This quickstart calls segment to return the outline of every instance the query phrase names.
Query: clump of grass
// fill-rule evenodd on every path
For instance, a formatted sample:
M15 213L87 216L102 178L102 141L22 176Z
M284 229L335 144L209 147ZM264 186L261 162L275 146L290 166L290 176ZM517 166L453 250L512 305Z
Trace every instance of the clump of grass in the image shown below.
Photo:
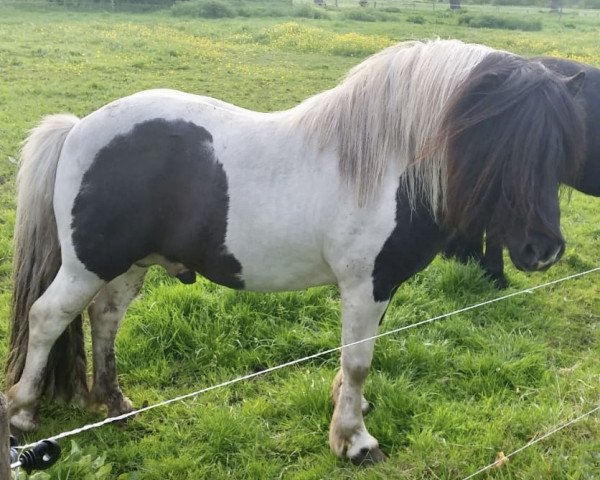
M516 18L504 17L493 15L481 15L477 16L467 15L460 15L458 22L459 25L465 25L474 28L485 28L510 30L533 31L540 31L542 28L542 22L539 20L529 20Z
M217 18L248 17L282 17L289 16L312 19L327 19L331 18L329 13L325 10L321 8L316 8L308 3L291 6L290 4L259 4L247 3L239 1L235 2L229 2L222 0L193 0L184 2L178 3L171 8L172 14L176 16L184 16L219 19Z
M341 12L341 17L344 19L365 22L380 22L397 21L398 19L397 11L389 11L389 9L366 9L356 8L354 9L348 9ZM399 11L401 10L397 9L395 10Z
M406 20L407 22L415 24L424 24L426 23L426 19L423 16L419 15L412 15L406 18Z
M297 17L313 19L330 19L330 15L322 8L316 8L308 4L302 4L294 7L293 16Z
M237 16L236 10L228 4L218 0L197 0L188 2L175 4L172 8L171 11L174 16L189 16L215 19L220 18L231 18Z
M345 19L358 21L369 22L374 22L378 19L374 15L368 12L361 10L350 10L343 12L343 18Z
M249 6L247 3L240 6L236 6L237 12L239 16L244 17L271 18L290 16L292 15L290 8L278 5L265 5Z
M445 19L452 18L456 17L457 13L455 11L448 9L449 10L436 11L434 16L438 19ZM468 12L465 8L461 9L460 14L464 15Z

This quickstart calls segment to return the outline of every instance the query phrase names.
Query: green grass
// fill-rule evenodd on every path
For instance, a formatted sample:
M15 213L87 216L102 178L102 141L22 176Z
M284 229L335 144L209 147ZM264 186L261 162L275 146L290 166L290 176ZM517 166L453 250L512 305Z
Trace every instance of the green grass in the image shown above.
M600 397L600 274L594 274L381 339L377 344L373 368L365 392L375 407L365 421L390 458L386 464L364 470L332 457L326 442L330 415L329 386L339 363L335 354L138 416L124 428L111 426L76 436L78 448L49 472L49 478L81 478L95 470L97 478L144 479L451 479L462 478L493 460L497 451L508 453L555 425L590 409ZM15 163L20 142L41 116L66 110L82 116L111 100L145 88L168 87L214 96L248 108L265 111L288 108L310 95L335 85L342 75L365 56L396 41L439 36L484 43L526 55L562 55L600 66L598 46L599 16L566 14L562 20L528 9L510 9L542 24L541 32L475 29L459 25L458 17L440 6L388 13L396 19L370 22L342 19L342 12L327 11L331 19L288 17L241 17L213 20L173 16L169 11L135 14L45 8L35 11L0 4L0 201L4 212L0 219L0 318L7 319L9 306ZM152 403L339 345L340 331L338 294L335 287L275 295L236 293L201 280L189 288L153 269L139 299L133 303L118 338L118 367L122 385L136 405ZM473 265L461 266L439 259L400 288L381 329L396 328L499 295ZM600 417L596 415L515 456L508 465L488 475L489 479L594 479L600 470ZM569 244L562 262L546 273L526 275L508 267L512 290L522 289L600 264L600 200L576 194L563 207L563 228ZM44 403L41 410L42 428L27 439L35 440L103 418L74 407ZM7 328L5 320L0 321L0 358L5 357ZM496 9L468 6L469 12L499 14Z

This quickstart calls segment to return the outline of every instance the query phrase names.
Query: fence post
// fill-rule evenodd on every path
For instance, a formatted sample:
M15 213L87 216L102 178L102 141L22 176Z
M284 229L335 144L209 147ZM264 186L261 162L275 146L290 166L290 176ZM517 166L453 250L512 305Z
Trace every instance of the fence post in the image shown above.
M7 408L7 404L4 395L0 392L0 479L10 479L11 477L10 461L9 448L10 448L9 441L9 432Z

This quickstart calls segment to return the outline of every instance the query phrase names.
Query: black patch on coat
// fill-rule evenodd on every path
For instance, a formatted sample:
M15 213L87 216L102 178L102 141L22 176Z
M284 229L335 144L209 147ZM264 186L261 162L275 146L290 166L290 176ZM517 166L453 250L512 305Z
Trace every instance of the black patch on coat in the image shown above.
M78 258L91 271L107 282L127 271L131 265L151 254L160 254L172 262L177 262L217 283L234 288L243 288L243 281L239 277L242 267L238 260L226 251L225 240L229 202L227 177L214 152L211 134L204 128L183 120L152 119L136 125L129 133L117 136L97 154L89 170L85 172L80 189L72 209L72 238Z
M412 212L405 195L401 188L397 192L395 226L376 258L372 275L373 281L373 296L375 301L389 301L392 297L400 284L427 266L444 246L447 236L433 219L431 214L425 206L421 204Z

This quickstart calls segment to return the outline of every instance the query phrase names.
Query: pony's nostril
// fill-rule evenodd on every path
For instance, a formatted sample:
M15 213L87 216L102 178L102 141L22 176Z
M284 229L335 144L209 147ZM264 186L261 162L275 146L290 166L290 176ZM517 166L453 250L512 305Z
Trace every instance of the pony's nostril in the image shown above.
M564 252L564 245L562 244L558 246L551 246L547 248L544 256L540 258L540 262L542 262L546 264L550 264L554 263L559 260Z
M528 243L522 250L522 259L526 268L535 269L537 270L545 268L553 264L561 257L564 250L564 245L561 243L557 245L556 243L548 244Z

